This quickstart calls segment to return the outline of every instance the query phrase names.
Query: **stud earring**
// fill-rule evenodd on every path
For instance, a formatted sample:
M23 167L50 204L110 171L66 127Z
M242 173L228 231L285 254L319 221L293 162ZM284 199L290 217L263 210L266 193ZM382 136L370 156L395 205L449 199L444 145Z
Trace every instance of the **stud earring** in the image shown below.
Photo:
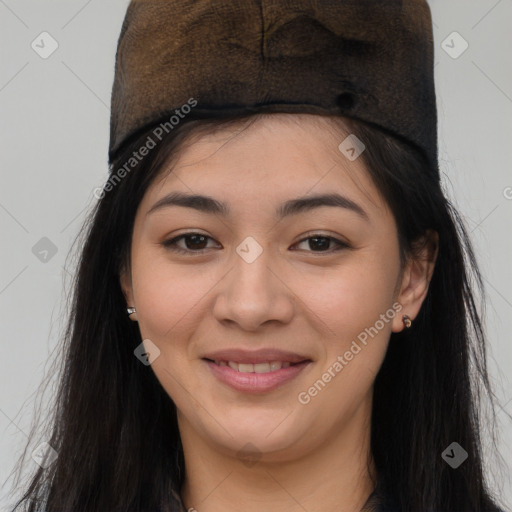
M412 322L409 316L407 315L403 315L402 320L404 325L406 329L410 328L412 324Z
M132 315L132 314L136 313L136 308L134 307L128 307L126 311L127 311L128 316Z

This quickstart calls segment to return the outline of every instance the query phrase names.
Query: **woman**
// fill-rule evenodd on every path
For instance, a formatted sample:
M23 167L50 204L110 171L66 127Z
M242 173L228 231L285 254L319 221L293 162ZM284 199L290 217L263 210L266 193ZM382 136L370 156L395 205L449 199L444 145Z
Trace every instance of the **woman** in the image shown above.
M86 231L67 336L66 359L49 444L59 456L37 472L20 504L32 511L268 510L481 511L498 511L483 476L479 431L478 400L480 388L490 392L485 363L485 342L470 283L470 270L480 279L464 228L441 190L437 156L430 11L426 2L293 2L183 2L135 0L130 4L119 42L112 105L110 175Z

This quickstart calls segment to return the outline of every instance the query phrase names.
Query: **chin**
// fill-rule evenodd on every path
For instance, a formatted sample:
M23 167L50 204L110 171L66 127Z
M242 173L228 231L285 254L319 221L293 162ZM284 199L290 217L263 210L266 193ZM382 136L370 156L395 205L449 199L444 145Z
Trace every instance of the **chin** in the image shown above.
M298 448L306 441L309 445L311 438L312 422L300 421L294 413L284 409L278 414L274 411L259 412L254 406L251 413L244 409L243 414L221 415L223 419L222 427L215 423L208 422L207 431L202 431L202 436L207 436L226 451L233 452L238 456L240 451L253 451L269 460L278 460L285 459L292 455L296 457Z

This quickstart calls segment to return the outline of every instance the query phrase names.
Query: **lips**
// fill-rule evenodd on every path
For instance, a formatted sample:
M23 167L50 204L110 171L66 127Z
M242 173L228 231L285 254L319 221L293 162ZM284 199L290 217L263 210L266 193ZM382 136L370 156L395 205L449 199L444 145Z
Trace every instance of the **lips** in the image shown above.
M208 365L213 375L221 382L238 391L249 393L261 393L271 391L290 381L300 374L312 362L311 358L297 353L281 351L273 349L262 349L257 351L230 350L218 351L206 355L202 358Z
M203 359L220 362L220 361L233 362L239 364L251 364L277 362L288 362L292 364L312 360L308 356L297 353L287 351L283 351L275 349L261 349L253 351L249 351L238 349L231 349L217 351L203 355Z
M234 361L215 361L213 362L219 366L228 366L233 370L245 373L267 373L291 366L292 363L288 361L276 361L257 363L238 363Z

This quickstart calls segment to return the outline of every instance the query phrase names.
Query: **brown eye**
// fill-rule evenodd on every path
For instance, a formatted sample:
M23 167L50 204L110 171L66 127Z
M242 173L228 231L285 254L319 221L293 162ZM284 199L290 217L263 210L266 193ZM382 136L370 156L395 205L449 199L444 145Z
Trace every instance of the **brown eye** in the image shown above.
M208 249L213 247L208 247L208 240L214 240L210 237L200 233L185 233L162 243L164 247L175 252L187 254L202 253ZM307 247L299 250L306 250L307 252L322 253L332 253L349 247L349 245L333 237L319 234L315 234L300 241L297 245L307 243ZM180 245L177 245L181 242L184 242Z
M319 234L315 234L300 241L299 244L307 242L308 244L306 250L310 252L327 252L331 253L349 247L347 244L337 239L332 237ZM334 243L336 247L335 249L330 249L330 246Z
M207 249L207 241L214 239L205 235L198 233L187 233L178 236L170 240L163 242L163 246L173 251L184 253L201 253ZM184 247L177 244L182 241L184 241Z

